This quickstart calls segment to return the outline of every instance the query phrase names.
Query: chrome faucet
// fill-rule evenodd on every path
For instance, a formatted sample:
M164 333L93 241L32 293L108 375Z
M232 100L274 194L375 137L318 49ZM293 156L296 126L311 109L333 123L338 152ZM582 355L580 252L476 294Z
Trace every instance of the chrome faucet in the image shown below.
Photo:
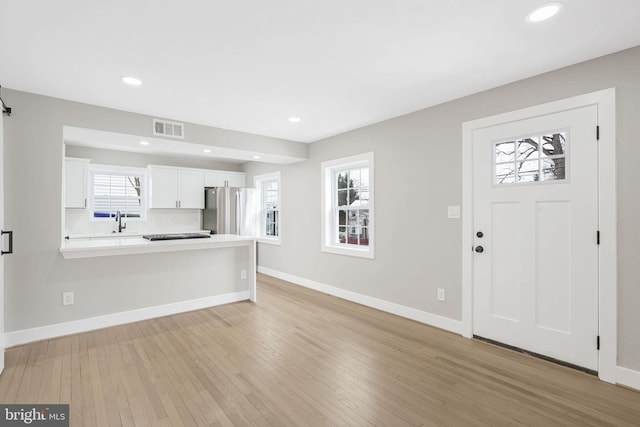
M122 222L122 215L120 211L119 210L116 212L115 221L118 222L118 233L121 233L122 231L122 230L126 229L126 224L123 225Z

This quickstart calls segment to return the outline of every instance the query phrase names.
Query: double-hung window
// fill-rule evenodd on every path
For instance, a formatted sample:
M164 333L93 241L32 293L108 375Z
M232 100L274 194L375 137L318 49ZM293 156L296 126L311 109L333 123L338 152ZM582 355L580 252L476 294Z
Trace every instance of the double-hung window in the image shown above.
M280 173L276 172L269 174L262 175L254 177L255 186L258 191L260 200L259 232L258 237L260 242L280 244L280 220L281 196Z
M374 258L374 193L373 152L363 154L322 163L322 240L322 251L369 258Z
M146 190L145 186L146 176L146 169L95 165L90 168L90 183L91 217L95 219L108 218L114 218L118 211L123 218L132 218L145 219L146 213Z

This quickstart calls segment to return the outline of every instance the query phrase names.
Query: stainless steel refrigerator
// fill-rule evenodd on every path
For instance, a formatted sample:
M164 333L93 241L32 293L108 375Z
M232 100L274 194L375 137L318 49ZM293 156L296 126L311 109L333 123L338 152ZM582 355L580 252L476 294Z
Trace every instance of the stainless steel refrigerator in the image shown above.
M211 230L211 234L233 234L256 237L257 233L258 203L256 190L251 188L223 187L207 187L205 190L205 208L203 211L202 230Z

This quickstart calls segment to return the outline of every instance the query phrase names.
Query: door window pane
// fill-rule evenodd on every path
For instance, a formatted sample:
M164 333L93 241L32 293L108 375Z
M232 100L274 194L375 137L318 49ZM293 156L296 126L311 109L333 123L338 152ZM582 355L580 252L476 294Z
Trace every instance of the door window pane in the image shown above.
M539 157L538 145L538 138L526 138L518 141L518 160L522 161L529 159L535 159Z
M566 164L568 143L567 139L568 131L561 131L529 136L518 139L517 142L507 141L495 143L494 174L494 184L499 185L503 184L526 183L561 181L567 179L567 169Z
M496 155L495 159L496 163L500 163L512 161L513 162L515 158L515 142L501 142L496 144L496 148L495 151Z
M495 184L506 184L515 182L515 163L508 163L506 164L496 164L495 171Z
M543 142L543 150L544 154L549 156L554 155L564 155L566 150L566 132L562 132L560 133L555 133L542 136Z
M518 163L518 182L535 182L539 180L539 160L534 160L532 161L527 161Z
M565 180L565 158L557 158L553 159L542 159L542 180L545 181Z

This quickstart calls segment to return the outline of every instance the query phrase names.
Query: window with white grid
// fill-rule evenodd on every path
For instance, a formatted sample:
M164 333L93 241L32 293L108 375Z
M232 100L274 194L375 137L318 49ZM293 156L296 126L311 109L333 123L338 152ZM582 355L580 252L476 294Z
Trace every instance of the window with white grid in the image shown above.
M145 197L146 199L145 189L146 169L107 167L103 166L98 168L92 168L90 175L91 203L91 217L95 219L105 219L114 218L118 211L123 218L132 218L145 219Z
M260 200L260 207L259 232L258 237L260 242L280 244L280 223L281 195L280 172L272 173L254 177L255 186L258 191Z
M322 251L370 258L374 257L373 233L374 219L373 152L322 163L322 195L323 199L322 232Z

